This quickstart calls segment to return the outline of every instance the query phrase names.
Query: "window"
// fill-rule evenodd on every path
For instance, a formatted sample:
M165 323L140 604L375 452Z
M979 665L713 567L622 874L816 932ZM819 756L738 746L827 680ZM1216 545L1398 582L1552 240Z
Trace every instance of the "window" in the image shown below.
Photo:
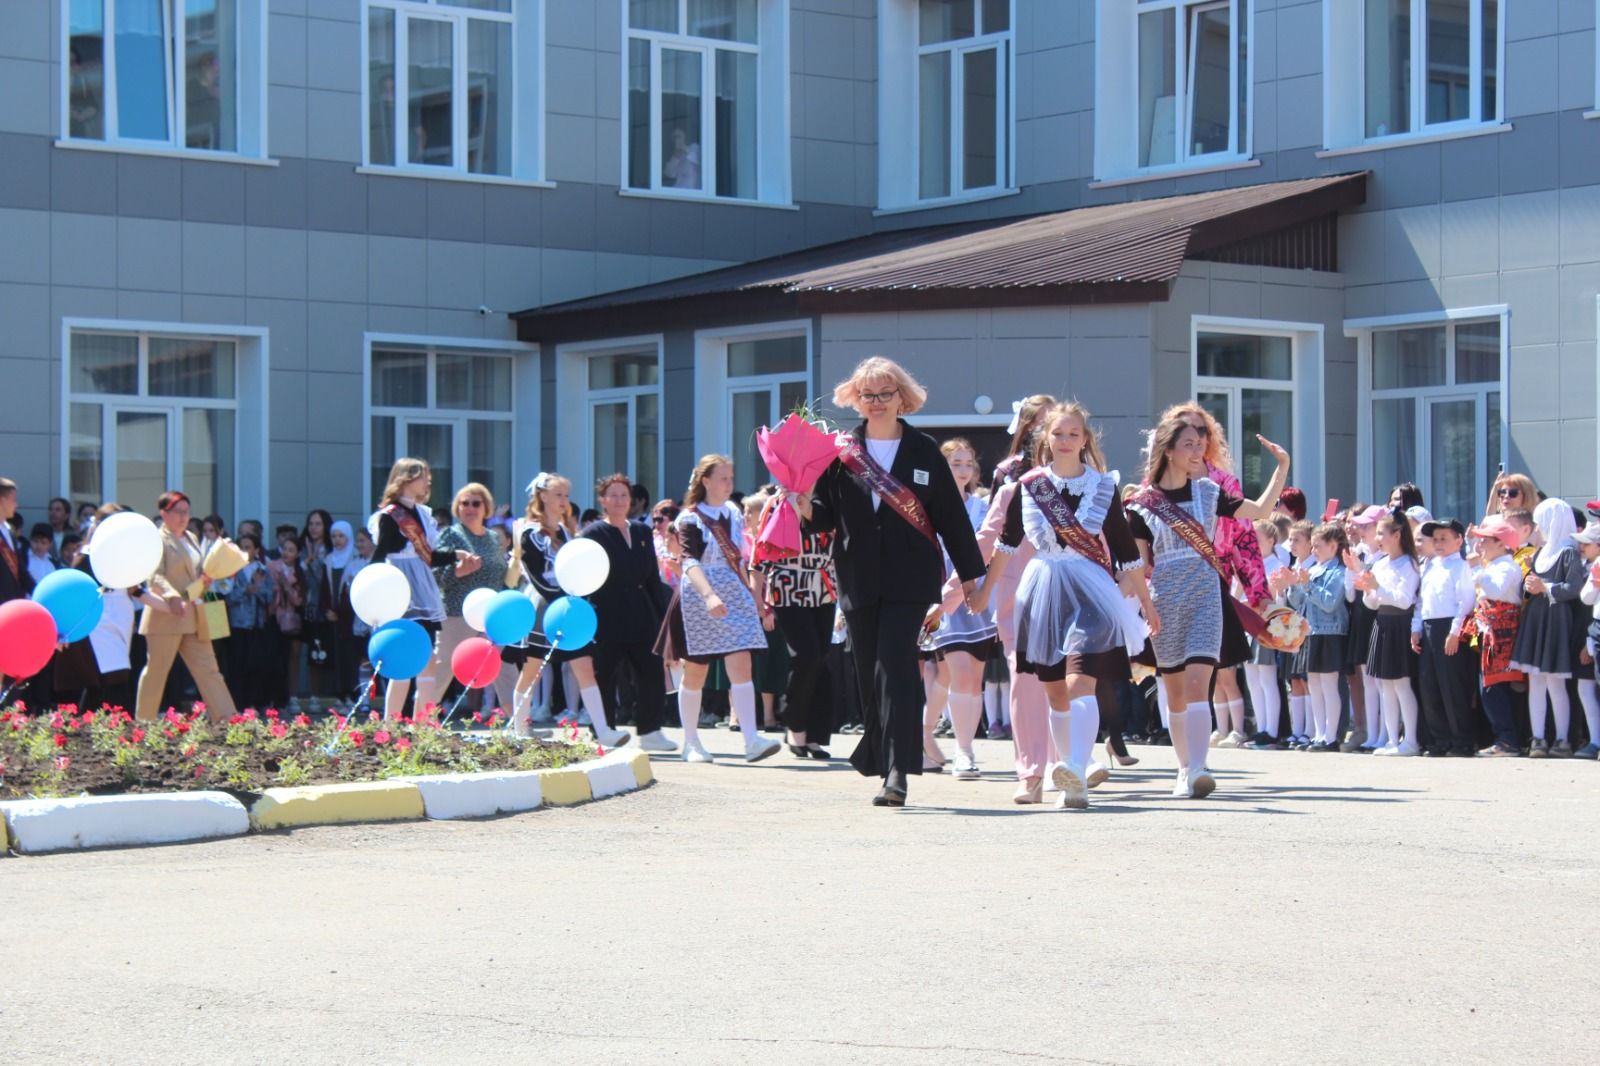
M756 447L756 433L762 426L773 426L810 399L810 377L807 338L804 334L748 340L731 338L726 343L726 390L725 405L728 440L723 449L734 459L736 488L749 493L772 478Z
M540 51L538 0L371 0L366 8L365 157L368 165L488 177L538 179L542 105L540 78L536 72Z
M1372 331L1365 350L1370 388L1370 495L1382 496L1395 484L1410 481L1421 486L1433 514L1465 520L1483 512L1487 487L1502 461L1501 369L1502 331L1499 319L1484 321L1460 321Z
M1294 338L1278 335L1200 332L1196 336L1196 395L1200 403L1214 416L1238 451L1235 467L1247 497L1254 498L1265 490L1274 471L1265 449L1245 445L1259 434L1294 451L1295 421Z
M515 499L512 468L513 408L513 361L512 356L397 344L372 344L370 360L370 484L372 500L380 497L394 460L402 456L417 457L429 462L435 485L435 505L447 500L462 483L478 482L488 486L498 502Z
M1189 168L1247 161L1251 153L1251 8L1248 0L1102 0L1102 32L1097 52L1096 175L1105 180L1163 168Z
M1362 0L1346 4L1329 5L1325 10L1328 69L1327 143L1334 148L1377 142L1456 134L1482 127L1496 128L1503 114L1500 71L1503 66L1504 17L1502 0Z
M196 515L236 513L239 340L214 336L74 331L70 333L68 368L67 497L77 501L117 500L137 509L145 508L168 488L179 487L190 496Z
M787 63L787 0L627 0L624 145L624 185L628 190L684 196L784 202L788 197L787 116L783 112Z
M70 141L253 155L262 155L264 142L264 71L263 66L264 0L63 0L65 34L65 137Z
M660 368L657 351L653 348L592 356L587 361L587 401L591 467L594 480L618 471L654 490L660 490L661 426Z

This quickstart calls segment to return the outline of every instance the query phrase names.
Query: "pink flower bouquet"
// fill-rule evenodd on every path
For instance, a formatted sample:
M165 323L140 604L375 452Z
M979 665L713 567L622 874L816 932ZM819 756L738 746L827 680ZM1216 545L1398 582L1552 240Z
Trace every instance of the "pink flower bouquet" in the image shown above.
M840 444L835 434L795 413L789 415L774 429L763 427L757 434L757 448L774 480L785 489L797 493L809 492L823 473L840 454ZM802 542L799 516L785 498L767 509L755 538L753 561L758 562L792 558L800 553Z

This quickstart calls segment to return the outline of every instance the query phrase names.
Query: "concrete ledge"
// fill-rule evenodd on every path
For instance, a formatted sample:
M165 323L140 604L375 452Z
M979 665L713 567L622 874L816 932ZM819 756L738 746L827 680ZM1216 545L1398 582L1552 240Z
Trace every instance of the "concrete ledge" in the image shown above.
M183 793L23 800L0 804L11 846L23 854L102 847L171 843L241 835L250 829L250 819L241 803L221 791Z
M630 754L629 760L633 768L637 788L642 788L654 782L652 764L648 753L642 750L636 750Z
M620 752L614 755L610 754L592 762L583 764L581 768L587 777L592 798L599 799L631 791L639 787L631 752L626 755Z
M589 779L582 765L562 769L541 771L543 800L546 805L565 806L586 802L593 798Z
M389 781L268 789L250 810L250 824L258 830L312 825L421 819L424 815L423 798L416 785L408 781Z
M539 809L543 801L541 780L545 771L509 771L499 772L430 775L404 779L416 787L421 795L425 816L435 820L481 817Z

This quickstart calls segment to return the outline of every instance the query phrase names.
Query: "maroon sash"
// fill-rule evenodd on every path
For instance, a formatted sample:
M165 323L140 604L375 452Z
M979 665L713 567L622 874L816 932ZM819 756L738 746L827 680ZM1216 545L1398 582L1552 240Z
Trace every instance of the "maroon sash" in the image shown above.
M938 543L929 515L919 498L908 488L872 459L859 438L852 434L846 437L848 443L840 454L840 460L851 475L865 488L878 496L906 521L926 537L937 547Z
M1153 485L1145 485L1129 501L1145 508L1170 527L1174 533L1212 567L1226 583L1230 578L1229 571L1200 523ZM1266 628L1266 622L1254 609L1225 593L1224 599L1232 605L1241 625L1251 637L1259 636Z
M1091 533L1078 521L1074 510L1055 486L1044 468L1038 468L1021 477L1021 484L1030 494L1051 525L1061 543L1088 559L1115 573L1110 558L1099 538Z
M729 566L740 579L748 584L745 574L746 570L741 553L731 539L731 522L726 516L714 519L700 513L701 522L711 533Z
M1017 454L1009 457L998 464L994 472L994 479L997 484L1016 480L1026 471L1027 465L1026 457L1021 454Z
M433 548L428 541L426 532L420 521L411 511L396 502L384 508L383 513L389 516L395 523L402 535L415 551L425 565L431 565Z

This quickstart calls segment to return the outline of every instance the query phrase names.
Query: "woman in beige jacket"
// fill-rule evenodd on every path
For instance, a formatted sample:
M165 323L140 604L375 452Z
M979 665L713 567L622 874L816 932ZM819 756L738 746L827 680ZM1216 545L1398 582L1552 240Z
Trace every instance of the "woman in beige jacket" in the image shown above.
M137 690L136 717L141 720L156 719L170 669L175 657L181 655L195 681L211 722L225 721L236 713L234 702L217 666L207 622L198 598L202 590L202 557L198 542L188 531L191 501L181 492L171 489L158 499L163 547L162 563L148 582L150 592L165 602L165 608L146 607L140 622L140 632L147 639L147 662L141 674Z

